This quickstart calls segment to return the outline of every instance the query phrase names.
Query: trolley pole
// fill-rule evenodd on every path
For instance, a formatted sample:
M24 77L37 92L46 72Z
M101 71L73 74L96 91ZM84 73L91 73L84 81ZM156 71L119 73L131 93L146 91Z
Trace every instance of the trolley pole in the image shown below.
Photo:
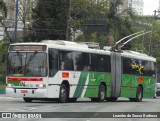
M16 43L17 35L17 24L18 12L18 0L16 0L16 4L15 8L16 6L15 15L15 24L14 37L13 43Z

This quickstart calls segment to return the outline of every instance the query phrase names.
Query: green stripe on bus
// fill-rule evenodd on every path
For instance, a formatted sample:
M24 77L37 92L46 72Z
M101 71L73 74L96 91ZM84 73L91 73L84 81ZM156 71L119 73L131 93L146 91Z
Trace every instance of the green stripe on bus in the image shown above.
M82 92L84 88L85 82L86 82L88 73L84 72L81 72L81 74L78 82L77 87L74 93L73 97L81 97Z
M19 86L20 82L21 81L8 81L8 84L13 84L15 86Z

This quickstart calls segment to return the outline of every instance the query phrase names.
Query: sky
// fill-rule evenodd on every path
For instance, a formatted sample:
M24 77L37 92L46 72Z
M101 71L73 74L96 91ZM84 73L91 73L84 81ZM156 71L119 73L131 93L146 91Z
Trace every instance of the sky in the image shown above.
M159 0L143 0L144 4L143 14L146 15L154 15L154 12L152 11L158 10L159 4Z

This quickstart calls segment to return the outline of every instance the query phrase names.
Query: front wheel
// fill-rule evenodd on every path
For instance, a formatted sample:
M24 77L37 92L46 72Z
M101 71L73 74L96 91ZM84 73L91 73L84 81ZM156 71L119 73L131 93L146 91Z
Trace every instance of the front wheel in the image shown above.
M60 88L59 101L61 103L66 103L68 99L68 90L66 85L64 84L62 84Z
M32 102L32 99L30 98L25 98L24 96L23 100L26 102Z

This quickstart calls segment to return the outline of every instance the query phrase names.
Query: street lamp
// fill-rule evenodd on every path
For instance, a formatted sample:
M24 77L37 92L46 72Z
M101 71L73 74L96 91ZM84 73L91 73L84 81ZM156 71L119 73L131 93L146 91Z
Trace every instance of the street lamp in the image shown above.
M16 43L17 35L17 24L18 12L18 0L16 0L16 4L15 17L15 26L14 37L14 41L12 42Z

